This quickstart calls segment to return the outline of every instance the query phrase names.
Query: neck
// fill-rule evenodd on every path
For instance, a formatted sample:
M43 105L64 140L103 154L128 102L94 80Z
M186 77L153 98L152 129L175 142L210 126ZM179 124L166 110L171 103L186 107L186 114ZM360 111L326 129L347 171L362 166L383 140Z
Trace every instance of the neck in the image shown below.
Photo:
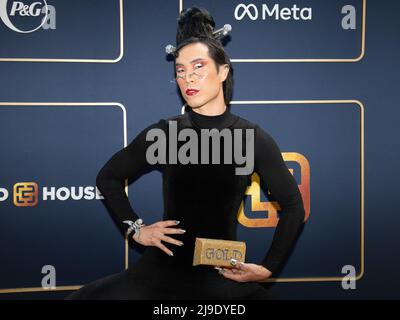
M220 114L215 115L201 114L194 111L194 109L189 110L187 113L188 118L191 123L191 125L199 129L209 129L214 128L221 129L230 127L234 124L238 117L231 113L227 107L224 112Z

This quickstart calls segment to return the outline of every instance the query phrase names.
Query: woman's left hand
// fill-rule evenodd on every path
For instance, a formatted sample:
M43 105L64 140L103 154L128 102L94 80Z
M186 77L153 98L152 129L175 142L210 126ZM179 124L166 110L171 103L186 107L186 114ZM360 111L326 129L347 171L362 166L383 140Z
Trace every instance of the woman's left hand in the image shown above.
M267 279L273 274L268 269L261 265L249 263L236 262L231 268L216 268L224 277L235 281L242 282L262 281Z

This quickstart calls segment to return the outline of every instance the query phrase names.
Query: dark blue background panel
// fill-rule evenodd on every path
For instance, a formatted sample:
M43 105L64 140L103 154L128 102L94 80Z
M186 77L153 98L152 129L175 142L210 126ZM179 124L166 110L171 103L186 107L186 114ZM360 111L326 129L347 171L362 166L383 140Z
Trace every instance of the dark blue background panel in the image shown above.
M43 8L43 12L39 17L25 15L22 11L13 12L12 8L14 1L8 1L7 12L0 12L4 18L0 20L0 59L13 58L52 59L95 59L116 60L122 53L121 35L123 37L123 0L50 0L46 1L49 7L47 18L43 26L34 32L26 33L18 32L10 28L13 26L22 31L27 31L41 25L41 21L45 16L45 8L43 0L40 0L41 5L33 7L37 9ZM29 0L24 2L25 5L31 5L37 1ZM8 22L3 21L8 18Z
M125 116L122 108L116 105L100 106L59 105L33 106L28 104L16 106L0 105L0 133L2 149L0 180L1 188L8 189L9 197L0 202L1 231L0 236L2 263L0 277L1 289L36 287L41 287L42 271L43 265L52 265L56 268L57 286L79 285L114 272L124 269L124 241L109 217L105 208L95 190L95 175L110 154L124 146L125 126ZM21 182L37 184L37 194L32 196L29 187L18 191L14 186ZM32 197L35 201L29 202Z
M228 40L226 47L232 60L241 59L356 59L362 55L363 17L363 10L366 2L362 0L354 0L350 1L344 0L327 1L319 0L304 0L294 1L290 0L272 1L255 0L250 2L236 1L220 1L204 0L198 1L182 0L183 7L187 8L195 4L208 10L213 13L214 18L217 22L217 27L221 27L225 24L232 24L232 41ZM346 20L347 12L342 14L342 8L349 4L355 8L354 21L355 29L343 29L342 20Z
M289 278L326 278L340 277L343 265L353 265L360 274L362 252L361 241L362 231L361 191L362 193L361 176L361 108L358 103L340 102L315 103L308 101L279 104L271 102L253 101L261 104L254 104L235 102L233 108L234 112L258 124L273 136L280 148L282 153L295 152L304 156L308 160L310 181L301 181L301 169L298 163L291 161L286 163L289 169L293 169L294 177L298 183L309 183L308 188L310 195L310 209L309 216L295 249L289 259L280 277ZM247 240L249 261L259 262L269 247L275 228L242 228L240 232L242 238ZM245 209L246 215L250 218L260 218L268 216L268 212L252 212L250 207L251 197L247 198ZM269 201L262 192L260 201Z

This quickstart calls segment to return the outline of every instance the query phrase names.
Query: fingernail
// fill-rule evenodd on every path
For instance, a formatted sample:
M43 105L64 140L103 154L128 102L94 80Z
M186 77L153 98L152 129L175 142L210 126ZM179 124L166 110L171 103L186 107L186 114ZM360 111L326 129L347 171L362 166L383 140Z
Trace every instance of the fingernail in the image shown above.
M175 222L176 225L180 223L179 219L178 221L177 219Z
M181 246L185 243L181 242L177 244L179 245L180 246Z
M174 255L171 251L169 254L170 256L174 256Z
M185 233L187 231L182 229L180 231L181 233Z

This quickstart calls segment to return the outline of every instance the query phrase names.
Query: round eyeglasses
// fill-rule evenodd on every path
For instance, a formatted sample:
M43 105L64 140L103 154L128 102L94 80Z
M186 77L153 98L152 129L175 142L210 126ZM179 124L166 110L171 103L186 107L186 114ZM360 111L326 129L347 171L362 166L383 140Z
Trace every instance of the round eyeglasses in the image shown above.
M195 80L199 80L203 79L206 75L206 71L204 70L197 70L188 74L190 80L191 76L194 76ZM169 82L173 83L177 83L178 80L181 79L185 80L186 78L186 72L184 72L177 75L176 75L175 79L174 79Z
M196 80L200 80L204 78L207 75L206 68L202 67L200 68L198 68L192 72L188 74L189 78L189 80L192 75L195 79ZM182 72L180 72L176 71L176 74L174 79L170 80L171 83L175 83L176 84L179 79L186 80L187 73L186 71Z
M200 69L198 69L190 73L189 74L189 79L192 75L196 77L194 78L200 79L204 78L206 73L205 70L202 70L203 68ZM179 73L179 75L176 75L176 80L181 79L186 79L186 72L182 72L184 73Z

